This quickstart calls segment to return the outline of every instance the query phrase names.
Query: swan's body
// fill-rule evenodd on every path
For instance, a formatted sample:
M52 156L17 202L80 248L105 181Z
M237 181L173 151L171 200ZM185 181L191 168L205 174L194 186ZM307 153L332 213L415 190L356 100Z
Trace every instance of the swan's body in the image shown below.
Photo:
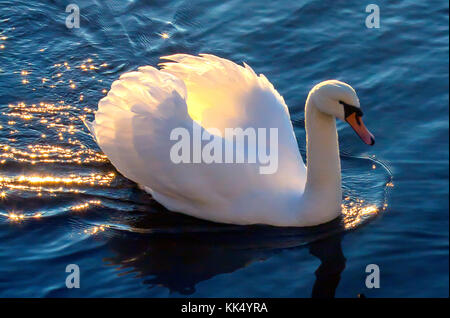
M278 226L312 226L329 221L337 217L341 210L341 179L339 153L335 117L346 119L344 109L330 110L325 107L335 107L328 99L335 95L351 107L359 108L359 102L353 89L346 84L336 81L323 82L310 91L306 104L307 170L300 154L287 107L283 99L263 75L258 76L246 64L244 68L230 61L210 55L193 56L178 54L165 58L175 62L163 63L161 70L148 66L142 67L137 71L124 74L113 85L107 96L101 100L93 123L87 124L100 147L120 173L142 186L159 202L170 210L212 221L237 224L268 224ZM257 163L174 163L169 155L175 142L170 139L171 131L181 127L195 134L194 130L224 136L225 128L278 128L278 168L273 174L261 174ZM221 141L239 151L225 136ZM209 141L201 141L204 146Z

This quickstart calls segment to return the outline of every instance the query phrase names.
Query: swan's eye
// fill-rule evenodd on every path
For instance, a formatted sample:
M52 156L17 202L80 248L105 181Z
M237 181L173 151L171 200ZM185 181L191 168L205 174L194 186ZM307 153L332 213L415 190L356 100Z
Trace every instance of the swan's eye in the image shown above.
M346 118L354 113L356 113L357 118L358 117L362 117L363 115L363 113L360 108L346 103L342 101L340 101L338 102L344 106L345 118L346 116Z

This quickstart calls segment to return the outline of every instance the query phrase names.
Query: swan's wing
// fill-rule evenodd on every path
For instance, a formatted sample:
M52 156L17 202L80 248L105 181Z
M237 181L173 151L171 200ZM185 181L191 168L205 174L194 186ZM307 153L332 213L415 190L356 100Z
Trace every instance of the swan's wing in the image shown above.
M169 55L161 58L172 61L160 64L164 71L171 73L184 81L188 92L187 100L188 112L193 119L201 124L205 129L214 128L219 129L224 137L225 128L274 128L278 129L279 147L279 163L280 169L285 170L286 174L291 174L291 179L305 183L306 177L306 169L298 149L298 145L290 119L289 110L282 97L264 75L257 75L246 63L243 67L231 61L208 54L202 54L195 56L184 54Z
M171 74L147 66L122 75L112 86L106 97L100 100L94 123L86 122L88 128L94 136L99 146L120 173L137 183L152 194L154 198L170 210L182 212L204 218L214 219L214 215L210 216L201 213L207 210L214 213L214 205L225 205L228 201L232 202L249 188L247 184L258 174L257 165L238 165L191 163L174 163L170 155L176 141L171 140L171 134L174 129L185 129L192 137L194 128L203 136L204 130L188 115L186 101L186 89L183 81ZM237 182L237 176L246 180L246 182ZM230 216L230 221L237 218ZM203 146L208 141L202 141ZM223 218L227 216L218 215Z
M170 210L182 212L203 218L215 220L215 204L224 207L252 187L247 186L258 173L256 165L237 165L190 163L173 163L171 156L172 148L176 141L171 140L171 132L175 129L185 129L191 137L195 128L201 136L206 131L191 119L187 112L186 97L186 89L183 81L171 74L149 67L141 67L137 71L124 74L112 86L106 97L100 100L94 122L85 122L88 128L94 136L99 146L120 173L137 183L152 194L154 198ZM217 221L238 220L239 216L224 215L219 213ZM238 181L236 177L243 178L246 182ZM206 215L204 211L210 211L211 215ZM208 141L202 141L203 145Z
M292 127L284 104L278 105L288 121L269 122L263 118L277 117L273 114L262 115L257 113L251 115L248 110L243 116L250 119L254 116L261 118L261 122L255 122L253 126L243 126L259 128L281 126L279 130L287 131L288 138L283 138L279 132L279 151L278 170L273 174L260 174L260 164L188 163L173 163L171 156L172 147L177 142L170 139L171 133L175 128L185 128L193 136L193 129L199 129L201 136L207 131L190 117L186 100L190 97L190 92L183 79L168 71L147 66L122 75L119 80L115 81L107 95L99 103L94 122L86 123L101 149L120 173L144 187L152 193L155 199L171 210L178 211L202 218L224 222L247 224L256 217L241 212L243 208L254 212L260 209L261 200L273 192L301 191L304 186L303 170L299 166L301 160L292 130L285 127ZM276 96L263 90L256 94L263 105L270 104L263 96L270 100L271 96ZM286 148L289 142L294 142L294 151L289 152L280 150ZM228 148L230 141L220 137L215 137ZM233 116L228 116L227 125L232 123ZM202 150L209 141L202 140ZM204 90L215 90L219 89L206 86ZM273 217L273 211L269 212L266 217ZM279 206L280 202L273 202L274 207ZM207 115L213 120L212 112ZM237 105L229 105L237 110ZM299 160L293 160L296 154ZM262 224L265 218L261 215ZM291 169L289 165L297 165ZM273 150L267 149L268 154ZM258 103L250 103L254 106Z

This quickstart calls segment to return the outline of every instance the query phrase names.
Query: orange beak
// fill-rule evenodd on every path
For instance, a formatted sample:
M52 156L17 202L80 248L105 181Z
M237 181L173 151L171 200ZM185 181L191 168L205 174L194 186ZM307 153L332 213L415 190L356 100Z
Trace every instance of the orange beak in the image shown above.
M368 145L374 145L375 141L374 137L369 131L364 124L362 120L361 116L358 116L357 113L353 113L351 114L345 118L346 121L353 129L363 141L365 143Z

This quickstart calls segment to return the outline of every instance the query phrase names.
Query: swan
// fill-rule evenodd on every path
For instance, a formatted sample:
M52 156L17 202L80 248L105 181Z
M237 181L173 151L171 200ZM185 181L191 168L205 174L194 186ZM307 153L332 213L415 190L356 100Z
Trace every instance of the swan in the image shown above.
M342 195L339 149L335 117L349 124L366 144L374 145L374 138L362 121L362 112L356 92L350 85L336 80L328 80L315 85L308 94L305 106L305 119L307 154L307 168L302 160L286 103L282 97L264 75L258 75L245 63L241 66L229 60L208 54L191 55L185 54L175 54L161 58L167 61L159 64L160 69L150 66L139 67L136 71L124 73L114 82L106 96L99 101L94 121L85 123L98 145L121 174L135 182L169 210L215 222L242 225L258 224L299 227L320 225L340 216ZM235 150L236 154L245 156L255 152L257 147L265 148L265 152L276 150L277 166L268 173L261 173L261 162L222 162L188 161L174 162L172 157L174 144L182 139L172 138L177 129L202 136L201 147L206 146L212 139L224 143L219 147ZM258 146L248 144L238 149L243 144L233 143L225 133L228 128L275 129L277 144L270 143L268 138ZM186 153L190 158L196 154Z

